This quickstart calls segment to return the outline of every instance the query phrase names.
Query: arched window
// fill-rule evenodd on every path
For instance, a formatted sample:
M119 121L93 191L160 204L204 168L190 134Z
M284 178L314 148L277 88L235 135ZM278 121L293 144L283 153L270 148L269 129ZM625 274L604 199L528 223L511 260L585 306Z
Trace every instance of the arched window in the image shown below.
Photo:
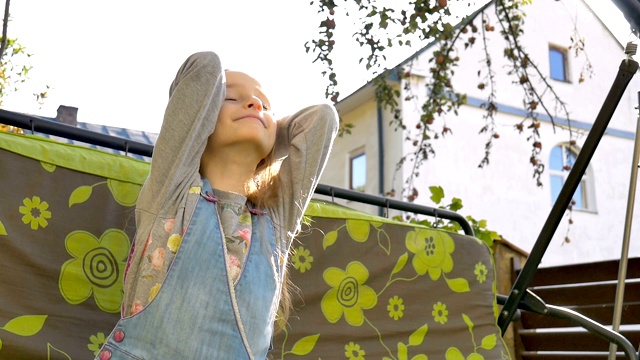
M556 200L565 182L570 170L573 166L577 157L577 152L567 144L561 144L554 147L551 151L549 163L549 168L551 188L551 198L553 204ZM576 202L572 209L589 210L595 211L595 203L592 199L591 192L591 178L589 175L589 170L588 168L574 194L573 199Z

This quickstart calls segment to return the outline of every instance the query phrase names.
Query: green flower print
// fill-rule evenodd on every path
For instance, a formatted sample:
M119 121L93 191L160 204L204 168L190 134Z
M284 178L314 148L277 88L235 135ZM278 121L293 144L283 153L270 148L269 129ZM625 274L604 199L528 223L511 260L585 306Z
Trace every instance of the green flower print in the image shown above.
M91 335L89 339L91 343L87 345L88 349L92 351L95 357L97 355L99 351L106 341L106 339L104 333L100 332L99 332L95 335Z
M364 360L365 358L365 351L360 348L360 345L356 344L352 342L349 342L345 347L345 357L349 360Z
M475 353L469 354L469 356L465 357L461 351L457 348L453 347L449 348L448 348L445 354L445 359L448 360L484 360L484 358L481 354Z
M455 249L455 244L452 238L446 234L425 229L417 229L407 233L405 243L408 250L415 254L412 261L414 268L418 274L423 275L428 272L432 280L438 280L443 272L446 273L452 271L454 265L451 255Z
M128 236L123 231L115 229L108 229L99 239L85 231L75 231L69 234L65 240L65 244L67 251L73 258L67 261L62 265L59 286L60 291L64 299L71 304L78 304L84 302L93 294L97 306L105 312L116 313L120 310L120 305L122 300L123 280L123 274L129 250L130 242Z
M433 305L433 309L432 314L434 317L434 321L435 321L441 324L445 324L448 320L448 317L447 319L449 313L447 309L446 305L441 302L437 302L437 303Z
M294 265L294 268L300 271L300 273L304 273L312 267L312 263L314 259L310 254L310 251L301 246L300 245L292 257L292 261Z
M251 214L249 213L243 212L245 213L241 213L238 218L238 224L243 225L251 225Z
M331 267L325 270L323 277L325 282L333 288L326 293L321 301L321 309L327 320L331 323L335 323L344 315L348 324L352 326L361 326L364 322L364 318L363 309L370 309L376 306L377 302L377 296L375 291L370 287L365 285L369 275L367 268L360 262L354 261L348 264L345 271L335 267Z
M398 346L397 359L400 360L409 360L408 347L407 345L400 342L398 342ZM412 357L411 356L411 360L428 360L428 357L424 354L418 354ZM387 360L393 360L389 357L385 357L382 359Z
M389 358L391 357L383 357L383 360L409 360L409 347L419 346L423 343L428 331L428 326L426 324L416 330L411 334L409 338L409 342L406 344L402 342L397 342L397 357ZM418 354L410 358L413 360L428 360L428 357L424 354ZM393 356L392 354L389 355Z
M8 235L7 232L7 231L3 223L2 222L1 220L0 222L0 235L6 235L4 236Z
M403 304L403 299L398 297L399 296L393 296L395 297L389 299L389 304L387 305L387 309L389 312L389 317L395 319L393 320L398 320L398 319L403 317L403 315L405 307Z
M461 350L455 347L448 348L445 354L445 360L484 360L484 356L483 356L477 352L479 348L486 350L494 349L498 341L499 336L496 334L491 334L484 336L481 340L480 344L477 344L476 339L473 333L474 325L472 321L467 315L463 313L462 316L465 323L467 324L471 338L471 342L473 345L474 350L472 353L465 357ZM504 358L504 352L501 352L502 358Z
M486 267L482 262L478 262L475 266L474 275L475 273L477 281L481 284L485 282L487 277L488 271Z
M25 198L23 201L24 206L19 206L19 212L23 215L22 220L25 225L29 223L32 230L38 230L39 227L44 228L48 225L47 219L51 219L51 212L47 210L49 208L49 204L45 201L41 201L40 197L36 196L31 197L33 198Z

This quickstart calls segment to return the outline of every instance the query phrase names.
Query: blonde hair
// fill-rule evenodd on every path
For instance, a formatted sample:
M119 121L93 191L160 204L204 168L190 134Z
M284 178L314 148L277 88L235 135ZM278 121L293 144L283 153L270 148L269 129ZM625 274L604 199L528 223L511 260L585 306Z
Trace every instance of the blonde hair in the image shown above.
M275 146L270 152L257 166L254 175L245 185L245 192L247 199L253 203L258 208L266 208L275 206L277 202L279 194L279 176L280 161L276 161L274 152Z
M275 158L274 147L270 152L258 165L254 177L245 184L245 191L248 200L260 209L268 208L276 206L279 198L279 172L281 160ZM293 286L289 278L287 262L282 266L283 276L283 282L281 286L280 300L276 318L277 325L286 323L292 309L291 290ZM275 325L274 328L274 334L279 333L284 327ZM276 243L287 243L287 241L282 241ZM288 252L289 248L284 250ZM290 257L286 256L287 260Z

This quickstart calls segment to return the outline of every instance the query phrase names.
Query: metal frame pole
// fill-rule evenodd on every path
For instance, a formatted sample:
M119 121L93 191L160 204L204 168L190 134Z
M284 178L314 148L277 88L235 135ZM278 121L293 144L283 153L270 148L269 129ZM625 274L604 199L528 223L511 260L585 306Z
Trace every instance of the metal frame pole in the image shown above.
M620 326L624 295L626 276L628 264L629 250L634 208L636 193L638 170L640 159L640 113L638 114L637 125L631 171L627 205L620 262L619 266L618 279L612 324L612 329L617 332ZM616 343L611 343L609 351L609 360L615 360L617 347ZM638 105L637 109L640 111L640 92L638 92Z

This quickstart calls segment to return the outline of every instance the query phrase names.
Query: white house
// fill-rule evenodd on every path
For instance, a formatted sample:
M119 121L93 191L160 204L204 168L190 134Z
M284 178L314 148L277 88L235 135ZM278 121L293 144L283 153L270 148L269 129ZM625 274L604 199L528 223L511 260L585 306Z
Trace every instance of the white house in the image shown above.
M540 112L542 148L540 157L547 166L542 178L543 187L537 187L529 161L531 146L513 127L523 119L522 91L505 72L504 43L497 31L492 33L490 41L491 55L496 72L498 113L495 120L501 137L495 140L489 165L479 169L487 136L477 134L484 123L479 105L487 99L487 90L478 89L480 62L485 57L479 43L471 51L459 50L461 60L453 81L456 90L467 94L468 102L459 112L459 116L448 115L445 121L454 134L433 142L436 153L419 170L420 176L416 183L421 193L416 203L434 206L428 196L428 186L442 185L447 200L454 196L462 199L464 207L459 213L488 221L488 227L523 249L530 252L553 205L553 193L557 194L568 172L562 170L562 148L569 147L575 154L579 151L603 103L625 54L624 49L583 0L566 0L562 2L541 1L527 7L523 45L568 107L573 130L579 133L576 145L570 147L568 130L560 125L553 128L547 116ZM566 244L568 218L563 219L542 261L541 266L587 262L620 258L627 204L636 126L640 77L636 75L627 89L593 157L580 189L575 196L576 204L568 237L572 240ZM344 121L355 124L351 134L338 138L320 183L355 189L379 196L392 188L400 189L411 170L411 164L405 163L399 172L395 171L398 160L413 149L413 145L403 140L406 134L389 125L392 114L377 107L371 84L365 85L339 102L337 108ZM411 81L413 92L419 95L418 102L403 100L402 111L408 129L414 129L419 119L419 106L426 95L425 78L431 65L427 62L435 47L427 45L412 65L411 78L398 81ZM586 53L593 67L593 76L579 84L578 78L585 61L585 54L576 58L568 48L575 27L586 40ZM630 256L640 255L640 205L636 204ZM347 206L375 213L377 208L351 202L343 202ZM486 11L493 23L497 23L492 4ZM558 125L567 121L561 112L555 120ZM407 93L402 90L401 100Z

